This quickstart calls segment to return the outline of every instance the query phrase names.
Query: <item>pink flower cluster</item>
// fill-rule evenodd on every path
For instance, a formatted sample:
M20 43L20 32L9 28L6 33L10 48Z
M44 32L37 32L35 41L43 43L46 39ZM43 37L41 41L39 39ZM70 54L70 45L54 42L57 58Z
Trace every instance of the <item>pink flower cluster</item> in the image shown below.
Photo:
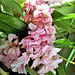
M0 61L2 61L6 67L11 68L11 65L15 59L17 59L20 54L19 42L18 37L13 34L9 34L8 36L8 40L6 41L5 39L1 39L0 53ZM12 40L15 39L15 41L13 43Z
M27 74L27 69L24 67L27 65L29 65L29 61L30 63L32 58L33 62L31 66L31 68L35 68L39 66L40 66L39 70L36 72L40 75L43 75L48 72L50 71L54 73L52 74L56 74L55 70L58 66L58 64L62 62L62 59L60 59L59 55L56 54L62 49L56 48L53 46L53 42L55 41L55 35L56 31L54 27L52 25L52 20L51 13L52 13L54 9L53 8L49 8L49 7L46 3L46 2L53 3L54 3L54 0L26 0L25 3L24 9L23 11L25 15L24 18L26 20L24 20L28 25L28 29L29 29L28 33L29 35L27 37L23 38L21 42L19 43L18 37L12 34L9 34L8 39L8 41L3 42L6 44L1 45L2 47L0 47L0 61L2 61L5 65L7 67L12 69L12 71L20 73L24 73ZM15 39L15 41L12 40ZM60 0L56 0L58 1ZM3 38L2 40L4 40ZM22 51L21 49L22 47ZM4 48L3 46L4 45Z

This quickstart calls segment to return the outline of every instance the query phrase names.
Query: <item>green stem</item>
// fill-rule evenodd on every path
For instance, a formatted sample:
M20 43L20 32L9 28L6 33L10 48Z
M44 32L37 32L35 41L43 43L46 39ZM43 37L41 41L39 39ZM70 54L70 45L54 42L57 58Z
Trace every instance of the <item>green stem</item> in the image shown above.
M75 54L75 45L74 47L70 54L68 58L69 61L72 60ZM67 70L68 65L69 67L69 62L67 62L65 66L65 70Z
M74 17L71 22L71 27L74 21Z
M59 31L56 27L56 31L65 39L67 38L63 35L61 34L63 33L59 32Z
M71 61L70 61L67 59L63 57L58 54L62 59L74 65L75 65L75 63Z

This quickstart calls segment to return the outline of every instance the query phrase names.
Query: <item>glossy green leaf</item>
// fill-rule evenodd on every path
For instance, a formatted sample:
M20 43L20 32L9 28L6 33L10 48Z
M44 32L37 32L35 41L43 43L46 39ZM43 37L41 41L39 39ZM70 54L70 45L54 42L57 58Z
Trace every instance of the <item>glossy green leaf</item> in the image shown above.
M24 3L26 1L24 0L13 0L20 4Z
M61 19L61 22L59 19L64 16L65 16L65 15L57 10L55 10L52 15L54 24L63 28L66 30L67 30L67 32L71 33L71 25L69 21L69 20L66 19L66 20Z
M57 21L61 21L63 19L73 19L71 18L75 19L75 14L68 14L66 15L61 17L56 20Z
M23 17L23 14L21 6L18 4L13 0L0 0L0 2L3 6L5 10L6 11L10 13L11 14L13 14L13 9L16 9Z
M7 73L0 68L0 75L7 75Z
M58 40L57 40L53 43L59 44L70 43L72 43L67 39L60 39Z
M23 30L27 29L27 26L24 22L17 18L7 14L3 13L0 12L0 31L2 31L6 33L16 33Z
M73 47L73 44L70 40L66 39L58 39L60 40L56 40L54 43L54 44L58 45L54 47L61 48L66 47L67 46L71 48Z
M64 15L57 10L54 10L52 14L52 17L54 22L61 17L64 16Z
M57 21L56 20L55 25L60 26L60 27L65 29L67 32L71 33L71 25L69 21L70 20L60 20L62 21Z
M36 71L33 69L32 69L28 66L26 66L26 68L29 74L32 75L38 75Z
M71 61L75 55L75 45L71 53L68 58L69 61ZM65 69L67 69L69 65L69 62L66 62Z
M62 65L60 63L59 66L56 70L57 71L57 75L66 75L66 73Z
M26 3L24 3L20 4L21 7L24 8L24 4Z
M75 18L75 14L68 14L64 17L62 18L65 19Z

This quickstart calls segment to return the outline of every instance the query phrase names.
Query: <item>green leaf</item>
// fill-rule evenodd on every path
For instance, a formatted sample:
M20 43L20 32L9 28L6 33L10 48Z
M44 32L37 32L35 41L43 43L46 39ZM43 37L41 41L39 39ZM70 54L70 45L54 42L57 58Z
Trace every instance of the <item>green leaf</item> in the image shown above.
M73 6L68 5L70 4L65 3L65 4L60 5L62 6L55 6L51 7L53 8L57 11L64 15L72 13L75 13L75 9L74 11L75 7ZM75 5L75 1L71 2Z
M71 43L70 40L66 39L61 39L57 40L53 43L59 44L70 43Z
M65 16L65 15L57 10L55 10L52 15L54 24L61 27L62 28L66 29L67 31L67 32L71 33L71 25L69 21L70 20L64 19L66 20L61 19L61 17ZM60 19L62 20L59 20Z
M0 36L3 38L7 39L7 34L6 34L2 32L0 32Z
M26 68L29 74L32 75L38 75L35 70L30 68L29 66L26 66Z
M73 46L69 44L64 44L55 46L57 48L63 48L68 46L68 47L72 48Z
M68 14L62 19L66 19L75 18L75 14L74 13L72 14Z
M13 0L0 0L0 2L3 6L6 11L13 15L13 9L16 9L21 15L22 17L23 15L23 14L21 6L18 4Z
M71 53L68 58L69 61L71 61L75 55L75 45ZM67 69L69 65L69 62L66 62L65 69Z
M44 75L54 75L50 70L49 72Z
M75 14L68 14L66 15L61 17L56 20L57 21L61 21L63 19L73 19L71 18L75 19Z
M24 0L13 0L20 4L24 3L26 1Z
M67 14L74 13L75 13L75 9L74 11L75 7L73 6L65 6L63 7L55 9L57 10L61 13L65 15Z
M7 73L0 68L0 75L7 75Z
M52 17L54 22L61 17L64 16L64 15L57 10L54 10L52 14Z
M54 47L61 48L66 47L67 46L71 48L73 47L73 42L69 41L71 40L65 39L61 39L57 40L53 43L56 45L58 45Z
M9 72L6 72L7 75L9 75Z
M22 7L23 9L25 2L19 5Z
M62 65L60 64L59 63L59 68L56 69L57 73L57 75L66 75L66 73Z
M27 26L24 22L17 18L7 14L3 13L0 12L0 30L6 33L16 33L21 31L27 29Z
M56 20L55 25L60 26L60 27L65 29L67 32L71 33L71 25L69 21L70 20L60 20L62 21L57 21Z

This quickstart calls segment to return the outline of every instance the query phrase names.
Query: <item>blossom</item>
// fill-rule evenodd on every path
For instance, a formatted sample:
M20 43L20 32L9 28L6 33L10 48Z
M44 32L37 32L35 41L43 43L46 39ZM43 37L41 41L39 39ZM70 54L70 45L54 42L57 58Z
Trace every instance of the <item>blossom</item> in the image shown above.
M18 38L15 34L9 34L8 36L8 40L7 41L4 39L0 39L5 42L1 42L1 44L0 49L1 47L0 51L1 49L0 56L1 57L0 61L2 61L7 68L8 68L12 67L10 66L12 62L16 59L17 59L20 54L20 50L18 45L19 45L18 41L19 43ZM16 40L12 42L13 39L14 39Z
M62 62L62 59L57 59L59 60L55 60L50 64L46 64L48 65L41 66L40 70L37 72L41 75L44 74L50 71L53 72L54 75L56 74L56 71L53 69L55 69L59 66L57 65Z
M36 10L34 12L34 16L36 16L40 13L47 14L49 10L49 6L46 4L40 4L42 5L38 5L36 6Z
M8 50L9 51L3 53L7 53L5 55L1 54L0 55L1 58L0 61L2 61L7 68L10 68L11 67L11 63L16 59L17 59L20 54L20 52L19 48L16 48L14 47L6 50Z
M1 39L1 44L0 49L3 49L7 47L8 45L8 41L4 40L6 39Z
M17 48L15 47L11 48L10 48L7 55L12 59L12 60L17 58L20 54L20 50L18 46Z
M3 49L4 49L9 46L12 45L18 45L19 43L18 44L19 40L18 42L18 36L17 36L14 34L9 34L8 36L8 40L6 41L5 39L1 39L1 44L0 48ZM13 43L12 40L14 39L16 39Z
M35 5L40 1L38 0L26 0L25 3L31 3L31 5Z
M35 59L32 65L31 68L33 68L34 67L35 68L36 66L40 65L41 68L38 70L38 72L40 75L47 73L47 72L52 71L54 75L56 74L56 73L54 69L56 69L58 66L59 63L61 63L63 60L59 58L59 56L57 55L57 52L59 52L60 50L59 48L56 49L56 48L50 50L50 52L51 54L48 53L48 54L47 54L48 56L43 55L41 59L39 57L38 59ZM54 51L54 53L52 53ZM51 55L52 54L52 55Z
M41 59L37 58L39 59L35 59L31 67L32 70L33 67L36 68L36 66L41 65L39 64L43 63Z
M31 23L29 25L28 23L28 27L32 30L34 30L38 27L32 23Z
M30 59L30 56L27 55L27 53L22 53L22 56L17 59L17 61L15 61L11 64L11 68L13 72L23 73L22 74L24 73L27 74L27 71L25 67L27 63L27 66Z
M2 61L6 58L5 57L1 52L0 54L0 61Z
M49 34L55 34L56 32L55 28L52 26L45 26L46 33Z

